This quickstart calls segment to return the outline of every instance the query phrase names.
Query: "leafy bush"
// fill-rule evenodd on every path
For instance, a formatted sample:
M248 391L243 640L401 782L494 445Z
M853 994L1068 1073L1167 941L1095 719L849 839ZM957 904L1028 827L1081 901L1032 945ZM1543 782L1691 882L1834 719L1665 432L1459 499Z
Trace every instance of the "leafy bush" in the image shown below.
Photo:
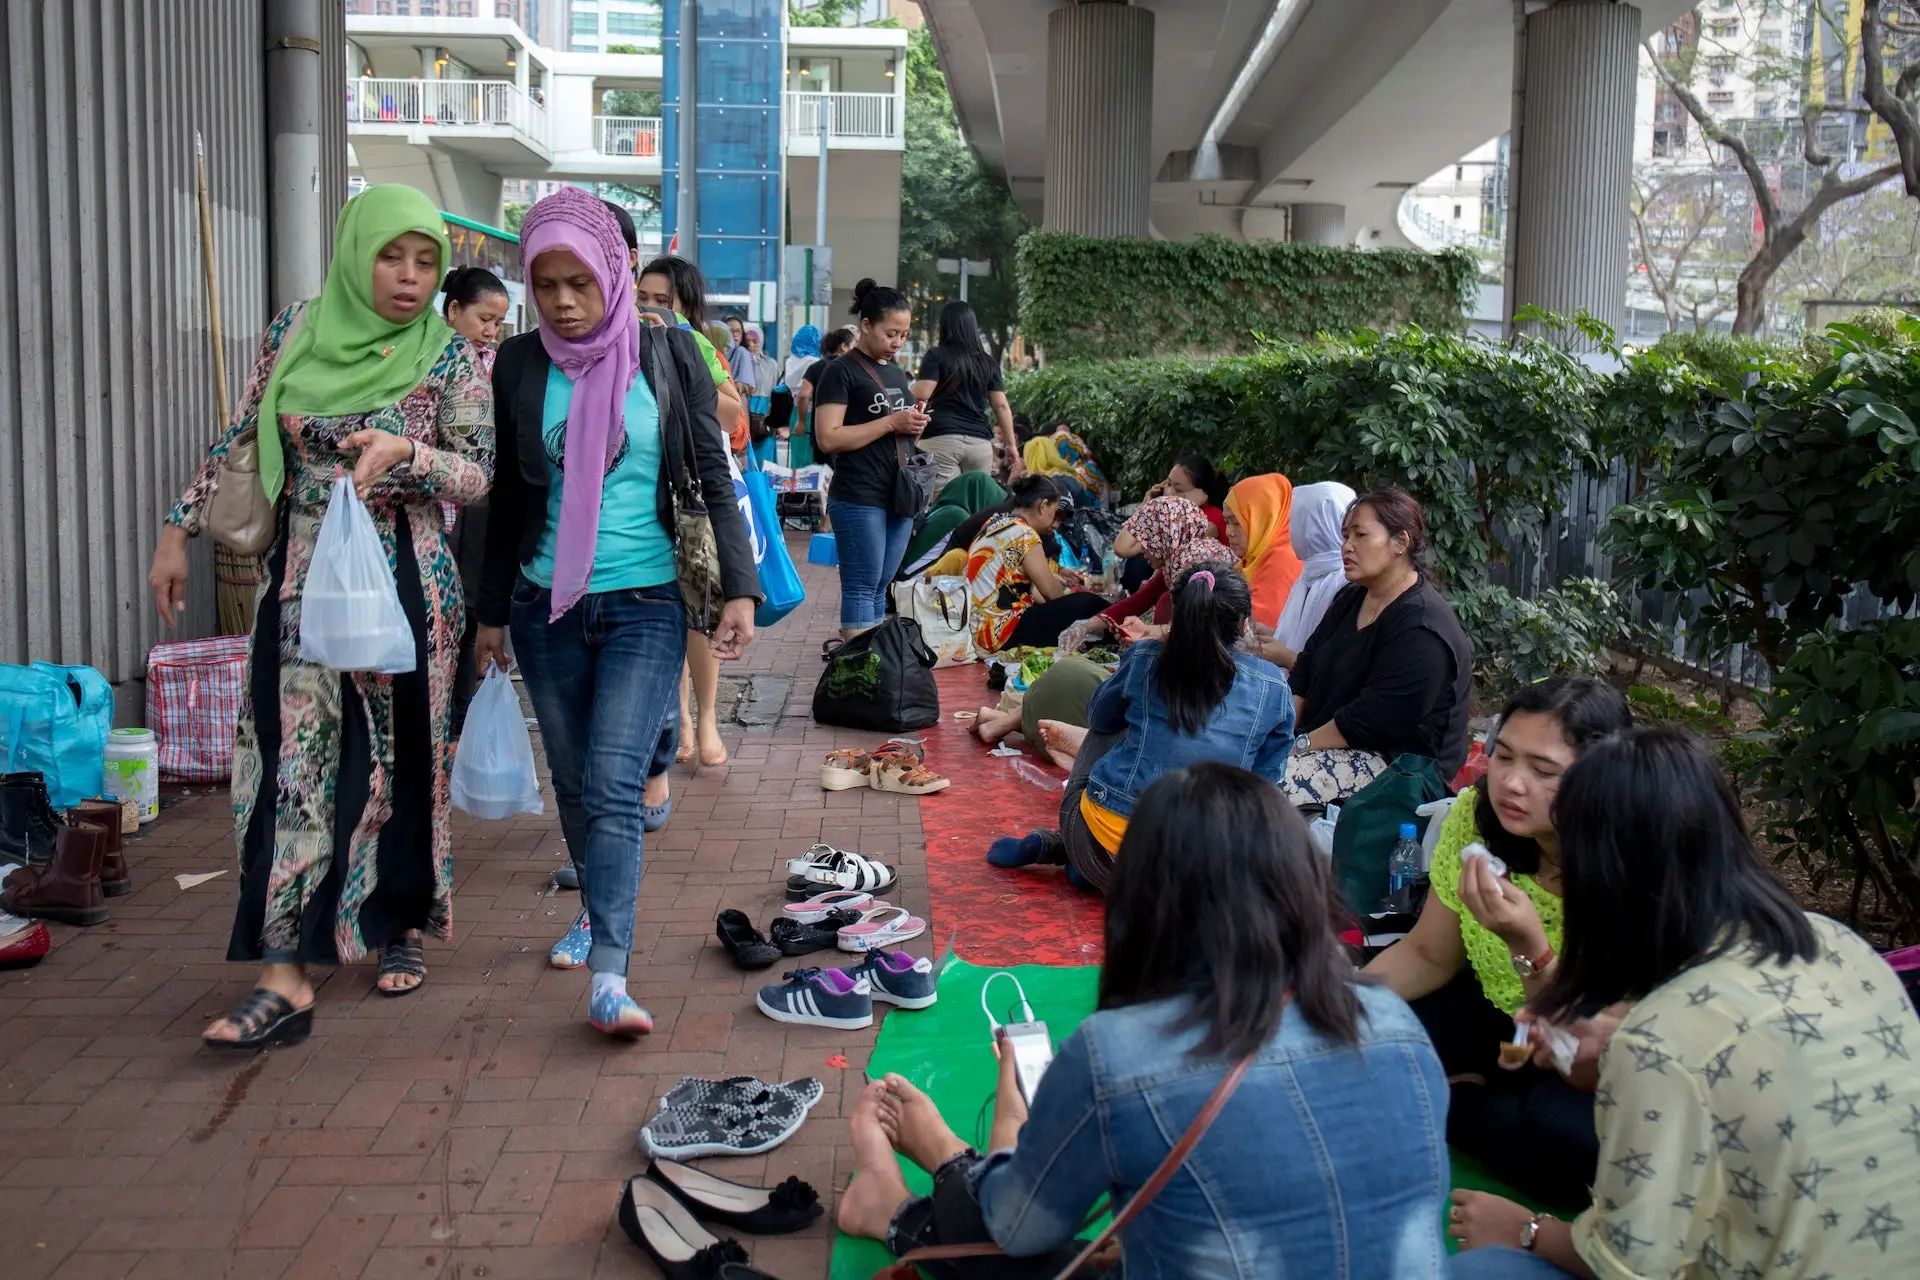
M1213 235L1186 242L1089 238L1054 232L1031 232L1020 240L1016 269L1023 331L1055 360L1114 359L1197 353L1244 352L1254 348L1262 337L1300 338L1368 326L1386 328L1412 324L1443 332L1460 329L1478 268L1471 257L1458 251L1436 256L1409 250L1363 250L1291 243L1238 243Z
M1589 577L1569 580L1528 600L1486 582L1450 592L1455 612L1474 643L1476 685L1486 705L1500 704L1517 688L1557 674L1601 674L1608 669L1608 649L1629 647L1640 635L1625 601L1607 584Z

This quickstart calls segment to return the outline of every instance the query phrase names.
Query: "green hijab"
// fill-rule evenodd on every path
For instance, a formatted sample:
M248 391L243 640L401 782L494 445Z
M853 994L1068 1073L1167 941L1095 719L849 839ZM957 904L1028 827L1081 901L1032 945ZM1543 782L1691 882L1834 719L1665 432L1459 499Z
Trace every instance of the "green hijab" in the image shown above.
M902 564L915 564L968 518L1003 501L1008 494L987 472L966 472L958 476L941 490L924 523L909 542Z
M320 297L308 302L302 327L281 353L260 401L258 443L260 477L270 499L277 500L284 485L283 446L277 426L280 412L329 417L370 412L396 403L421 383L454 335L449 325L427 304L408 322L396 324L379 316L372 304L372 272L381 249L409 231L427 235L440 247L439 271L445 272L452 253L440 212L428 197L409 186L372 185L344 205L336 224L334 253Z

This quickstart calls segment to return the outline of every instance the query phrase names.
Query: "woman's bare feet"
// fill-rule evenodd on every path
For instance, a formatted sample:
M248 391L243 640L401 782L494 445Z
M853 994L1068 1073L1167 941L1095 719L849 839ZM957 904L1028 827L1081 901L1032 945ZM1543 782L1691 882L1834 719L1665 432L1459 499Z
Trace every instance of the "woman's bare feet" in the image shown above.
M968 1145L957 1137L943 1119L930 1097L899 1074L890 1074L885 1079L886 1092L880 1103L881 1111L899 1152L930 1173L937 1171L946 1161L968 1149Z
M264 967L255 985L284 997L297 1009L309 1008L313 1003L317 995L302 966L295 964L269 964ZM238 1040L241 1036L241 1030L223 1016L211 1023L203 1033L203 1039L224 1040Z
M689 763L695 759L697 750L695 726L692 719L683 710L675 759L677 763Z
M729 760L729 753L720 736L717 725L710 730L704 725L700 729L698 751L700 763L704 766L715 767L727 764Z
M875 1082L865 1087L851 1117L850 1124L855 1161L855 1177L842 1195L836 1213L837 1225L846 1235L883 1240L900 1205L909 1197L882 1114L882 1100L887 1094L887 1084Z
M1048 755L1059 767L1070 772L1084 743L1087 732L1085 728L1054 720L1041 720L1038 726L1042 746Z
M995 707L982 706L978 711L973 731L989 746L996 746L1007 736L1020 728L1020 718L1017 712L1004 712Z

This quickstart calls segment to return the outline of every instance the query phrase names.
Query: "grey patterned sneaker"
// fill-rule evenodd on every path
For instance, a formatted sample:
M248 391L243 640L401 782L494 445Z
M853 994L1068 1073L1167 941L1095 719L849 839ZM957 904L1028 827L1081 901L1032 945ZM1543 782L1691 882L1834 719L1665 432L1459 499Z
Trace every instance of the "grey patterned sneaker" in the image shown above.
M639 1132L639 1144L652 1156L684 1160L703 1156L760 1154L777 1146L796 1132L819 1095L818 1081L795 1082L813 1086L810 1091L783 1085L766 1085L747 1076L725 1081L684 1080L669 1093L680 1101L667 1103Z

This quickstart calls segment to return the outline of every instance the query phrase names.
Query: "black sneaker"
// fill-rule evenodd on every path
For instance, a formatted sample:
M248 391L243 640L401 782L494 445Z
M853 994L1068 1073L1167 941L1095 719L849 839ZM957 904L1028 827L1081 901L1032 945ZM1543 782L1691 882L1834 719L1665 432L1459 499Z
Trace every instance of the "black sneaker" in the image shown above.
M862 913L858 911L836 908L816 922L804 923L790 919L775 920L770 927L771 942L786 956L798 956L836 947L840 928L858 922Z

